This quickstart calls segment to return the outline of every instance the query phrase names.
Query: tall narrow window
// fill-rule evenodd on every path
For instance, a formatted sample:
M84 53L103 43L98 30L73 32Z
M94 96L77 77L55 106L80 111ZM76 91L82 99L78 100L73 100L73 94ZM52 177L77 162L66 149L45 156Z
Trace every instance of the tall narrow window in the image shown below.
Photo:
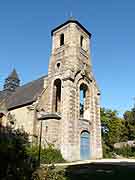
M60 37L60 46L64 45L64 34L61 34Z
M83 47L83 39L84 39L82 35L80 38L80 46Z
M83 118L84 116L84 112L86 108L86 96L87 86L85 84L81 84L80 89L80 117Z
M53 97L53 111L56 112L60 112L61 106L61 80L60 79L56 79L54 82Z

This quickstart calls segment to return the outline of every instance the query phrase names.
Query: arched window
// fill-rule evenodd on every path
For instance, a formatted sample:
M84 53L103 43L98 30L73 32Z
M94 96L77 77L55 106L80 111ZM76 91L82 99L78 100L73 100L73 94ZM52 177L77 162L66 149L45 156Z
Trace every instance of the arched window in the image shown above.
M87 99L88 89L86 85L85 84L81 84L80 87L80 117L83 118L84 116L84 112L87 108Z
M53 112L60 112L61 106L61 80L60 79L56 79L54 82L53 91Z
M84 39L82 35L80 38L80 47L83 47L83 39Z
M60 36L60 46L64 45L64 35L63 32Z

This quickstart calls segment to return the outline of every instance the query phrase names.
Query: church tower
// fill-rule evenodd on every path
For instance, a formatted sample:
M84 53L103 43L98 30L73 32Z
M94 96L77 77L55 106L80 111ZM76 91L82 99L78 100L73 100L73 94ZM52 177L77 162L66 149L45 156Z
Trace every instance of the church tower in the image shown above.
M60 149L64 158L71 161L89 159L95 159L102 158L101 130L100 117L100 93L93 75L92 71L90 46L91 40L91 33L83 26L76 20L71 19L53 29L51 33L52 37L52 48L48 72L48 78L46 88L48 92L48 97L46 98L47 104L46 109L48 113L53 114L51 121L46 122L48 129L48 135L46 135L46 138L53 139L53 143Z
M20 83L20 81L17 73L15 69L13 69L13 70L9 76L5 79L4 90L6 90L8 92L14 92L17 87L19 87Z

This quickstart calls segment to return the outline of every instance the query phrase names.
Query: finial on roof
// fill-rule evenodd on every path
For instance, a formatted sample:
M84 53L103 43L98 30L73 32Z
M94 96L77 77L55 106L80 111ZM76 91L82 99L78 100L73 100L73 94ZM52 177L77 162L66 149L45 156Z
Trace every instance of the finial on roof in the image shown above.
M74 18L71 10L69 20L75 20L75 16Z

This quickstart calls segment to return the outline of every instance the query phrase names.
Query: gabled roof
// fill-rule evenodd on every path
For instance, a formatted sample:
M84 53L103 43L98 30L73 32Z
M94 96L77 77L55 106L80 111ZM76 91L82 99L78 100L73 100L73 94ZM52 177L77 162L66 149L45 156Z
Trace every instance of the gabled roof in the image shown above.
M37 100L37 97L40 95L44 88L44 78L48 76L44 76L38 79L28 83L24 85L17 88L15 92L14 92L7 98L6 102L8 110L10 110L24 106L28 104L30 104Z

